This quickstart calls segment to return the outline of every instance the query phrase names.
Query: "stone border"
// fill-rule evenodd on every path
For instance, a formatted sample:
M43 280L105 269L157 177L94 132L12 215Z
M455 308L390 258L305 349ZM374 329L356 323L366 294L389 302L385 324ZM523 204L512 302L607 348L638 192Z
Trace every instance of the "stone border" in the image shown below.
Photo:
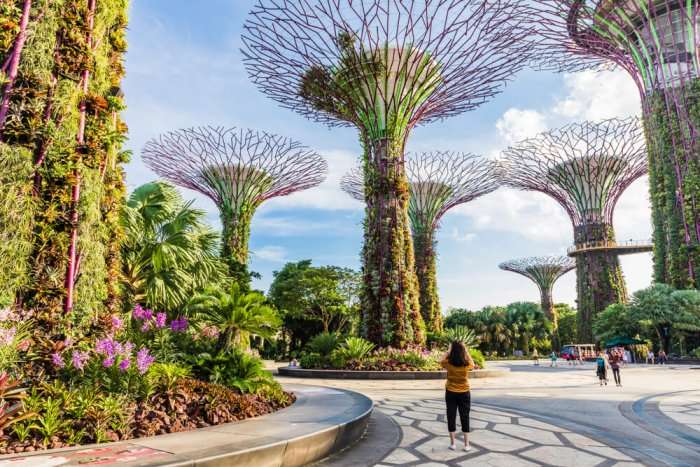
M365 434L374 403L364 395L352 391L304 385L285 385L285 389L294 392L298 399L293 405L272 414L232 423L219 425L192 431L130 440L122 442L35 452L30 455L0 456L0 465L75 465L87 462L111 465L166 466L254 466L258 467L277 466L302 466L327 457L357 442Z
M350 379L383 380L433 380L446 379L447 372L443 370L437 371L372 371L338 370L309 369L286 367L278 367L277 371L280 376L303 378L328 379ZM469 372L469 378L476 378L499 377L509 373L510 369L484 369L480 370L474 370Z

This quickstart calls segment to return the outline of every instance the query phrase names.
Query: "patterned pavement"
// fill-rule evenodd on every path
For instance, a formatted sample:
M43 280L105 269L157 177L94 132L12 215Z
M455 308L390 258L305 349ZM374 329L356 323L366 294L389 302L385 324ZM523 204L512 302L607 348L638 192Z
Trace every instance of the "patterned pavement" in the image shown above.
M659 405L659 410L666 416L677 422L697 431L700 432L700 391L694 391L696 392L678 394L663 398Z
M401 427L402 439L398 447L376 465L384 467L399 465L406 466L418 465L425 466L453 465L460 466L505 466L512 467L544 465L565 466L622 466L643 465L618 450L580 434L524 416L502 410L479 406L472 407L470 440L472 447L470 452L448 450L449 439L446 431L444 402L440 399L428 399L413 401L389 399L375 401L377 409L393 418Z

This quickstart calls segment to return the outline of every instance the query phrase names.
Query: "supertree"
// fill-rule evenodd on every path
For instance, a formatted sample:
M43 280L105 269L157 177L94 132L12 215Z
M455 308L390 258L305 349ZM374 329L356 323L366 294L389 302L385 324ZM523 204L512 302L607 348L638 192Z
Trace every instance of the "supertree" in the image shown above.
M562 276L576 267L576 261L567 256L542 256L540 257L532 257L517 259L501 263L498 267L503 270L513 272L521 275L531 280L537 285L540 292L541 302L541 307L548 319L552 322L554 339L553 346L558 350L560 343L558 337L558 317L554 305L552 294L553 287L556 281Z
M243 36L245 61L250 77L264 93L285 107L330 126L353 126L358 128L363 149L363 172L366 208L363 259L362 330L364 335L376 344L402 347L412 342L423 343L425 335L419 308L413 249L407 214L409 195L403 163L404 146L410 132L416 125L442 119L476 108L501 91L508 80L531 60L532 14L524 2L517 0L259 0L245 23Z
M442 217L448 210L456 206L473 200L496 189L499 185L499 180L496 163L472 154L453 152L426 152L422 153L406 153L405 163L410 195L408 210L415 254L415 265L419 288L419 297L421 314L428 330L433 332L442 330L442 318L437 290L436 264L437 256L436 232ZM355 169L346 174L340 182L343 190L359 201L365 202L363 175L361 169Z
M610 304L627 300L626 287L617 255L641 251L644 247L631 248L616 244L612 220L614 208L623 191L634 181L647 172L646 152L642 130L636 117L623 120L613 119L597 123L588 122L571 124L523 141L505 150L503 154L504 184L513 188L541 192L553 198L565 209L573 225L575 246L569 254L576 257L577 267L578 319L579 338L592 341L591 319Z
M251 222L256 209L266 200L317 186L324 180L327 169L326 161L310 149L291 139L255 130L206 126L168 132L146 143L143 152L143 161L160 176L180 186L202 193L211 199L219 209L223 230L222 257L228 262L230 272L243 286L248 284L248 246Z
M589 68L618 67L630 74L638 88L641 99L648 145L650 189L654 230L654 273L656 281L668 283L678 288L700 287L697 270L700 265L700 151L698 136L700 129L700 49L700 3L696 1L666 0L536 0L536 7L539 11L543 54L541 67L563 71L576 71Z

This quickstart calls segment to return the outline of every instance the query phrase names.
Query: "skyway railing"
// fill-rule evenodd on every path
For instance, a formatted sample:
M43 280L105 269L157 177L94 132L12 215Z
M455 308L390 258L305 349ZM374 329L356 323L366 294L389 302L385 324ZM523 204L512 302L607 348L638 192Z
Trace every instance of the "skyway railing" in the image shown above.
M595 250L623 249L627 248L631 249L644 248L650 248L654 245L651 239L641 240L634 240L629 240L620 242L616 241L609 241L589 242L573 245L567 249L567 254L570 255L577 252Z

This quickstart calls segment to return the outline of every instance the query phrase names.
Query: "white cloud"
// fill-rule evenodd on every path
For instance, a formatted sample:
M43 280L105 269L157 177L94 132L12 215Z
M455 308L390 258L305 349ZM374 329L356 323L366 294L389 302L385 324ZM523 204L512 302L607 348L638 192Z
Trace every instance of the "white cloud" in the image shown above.
M547 129L546 116L538 111L534 110L523 110L515 108L511 108L505 112L501 118L496 122L496 127L505 144L503 145L508 145L535 135Z
M471 242L477 237L476 233L470 232L461 232L459 228L453 227L448 237L457 242L464 243Z
M564 98L558 100L552 109L552 119L559 117L575 120L590 120L595 121L618 117L622 118L640 114L640 100L638 91L631 77L623 70L601 72L587 71L564 75L564 83L568 93Z
M265 246L255 250L252 253L255 257L263 261L278 263L285 263L287 256L287 250L280 246Z

